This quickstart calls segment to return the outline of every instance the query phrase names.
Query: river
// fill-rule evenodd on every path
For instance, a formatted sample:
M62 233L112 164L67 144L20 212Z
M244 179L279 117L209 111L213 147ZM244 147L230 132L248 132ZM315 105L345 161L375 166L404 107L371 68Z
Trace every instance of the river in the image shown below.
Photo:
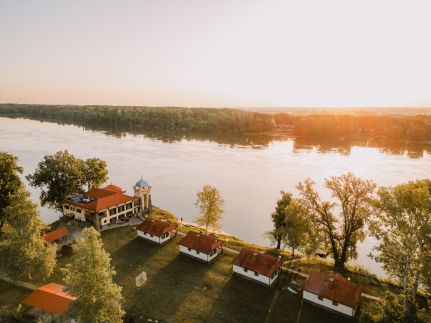
M250 242L266 245L270 243L262 234L272 226L270 215L281 190L286 190L297 194L295 187L298 182L310 177L314 180L322 198L329 199L329 192L323 188L324 179L330 176L340 175L349 171L360 177L373 180L380 185L387 186L430 176L431 154L426 150L410 154L402 150L395 154L383 149L351 145L348 149L298 145L292 140L271 141L264 145L252 146L219 143L207 140L181 140L168 142L140 135L113 136L100 131L91 131L75 126L21 119L0 118L0 149L18 156L20 165L24 168L24 175L31 173L44 156L64 149L81 158L98 157L108 162L110 182L126 189L128 194L133 194L132 186L141 176L152 185L152 200L154 204L172 212L186 221L192 221L197 214L194 204L196 194L204 184L210 184L218 188L225 201L225 213L222 222L222 230ZM359 245L359 256L356 262L371 270L374 274L383 275L383 270L368 255L377 241L369 237ZM58 219L58 214L47 208L41 208L42 219L49 223ZM39 191L29 187L34 201L38 203Z

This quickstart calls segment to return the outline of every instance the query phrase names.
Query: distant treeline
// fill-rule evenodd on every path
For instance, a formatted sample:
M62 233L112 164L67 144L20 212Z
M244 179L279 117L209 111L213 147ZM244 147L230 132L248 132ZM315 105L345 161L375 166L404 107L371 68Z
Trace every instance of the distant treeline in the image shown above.
M305 115L297 116L285 113L269 114L233 109L159 107L161 108L146 107L82 106L35 105L19 104L0 104L0 115L12 117L22 117L32 119L77 125L92 129L137 133L193 134L192 133L219 135L223 136L236 134L281 132L294 137L314 139L370 140L379 142L392 141L417 142L431 142L431 116L372 115L368 116L348 115Z
M85 106L29 105L3 104L0 107L0 115L15 115L39 120L54 121L69 124L94 127L99 126L111 129L121 129L133 132L141 130L147 131L174 132L221 133L265 132L274 129L273 117L264 113L250 112L234 109L217 109L203 108L197 109L170 107L166 108L140 107Z

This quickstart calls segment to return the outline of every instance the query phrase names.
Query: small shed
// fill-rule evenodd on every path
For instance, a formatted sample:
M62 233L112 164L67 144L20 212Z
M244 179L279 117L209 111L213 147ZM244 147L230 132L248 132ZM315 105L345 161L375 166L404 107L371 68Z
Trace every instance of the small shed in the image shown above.
M312 272L304 283L303 290L303 299L314 304L329 310L351 317L355 316L360 303L362 291L361 287L357 284L350 281L338 273L333 274L317 272Z
M43 236L43 239L47 242L64 242L69 234L69 232L66 227L61 227L57 229L47 233Z
M40 312L53 315L55 317L59 318L69 309L70 303L76 299L76 298L70 295L64 291L64 286L54 283L49 283L49 284L42 286L35 290L28 296L22 301L22 304L29 306Z
M281 271L282 261L268 254L261 253L255 252L249 249L245 248L233 259L233 272L238 275L245 278L252 280L265 285L270 286L276 281Z

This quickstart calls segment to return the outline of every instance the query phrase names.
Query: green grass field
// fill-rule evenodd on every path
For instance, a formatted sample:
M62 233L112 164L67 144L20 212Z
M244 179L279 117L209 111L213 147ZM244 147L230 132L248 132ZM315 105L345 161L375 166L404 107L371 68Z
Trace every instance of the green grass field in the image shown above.
M123 294L126 300L124 306L129 316L139 320L150 318L173 322L296 322L300 311L300 322L350 322L352 321L306 304L301 304L300 298L281 288L291 279L286 275L282 276L277 286L270 288L248 281L232 275L232 254L226 253L213 263L209 265L184 256L180 255L177 242L179 238L163 246L158 246L136 238L136 231L130 228L123 228L104 232L102 236L106 250L111 253L113 264L117 271L116 282L123 287ZM148 277L147 283L139 288L135 286L135 277L144 270Z
M116 270L115 282L123 287L124 307L127 313L126 318L132 318L138 322L156 318L161 322L295 322L305 323L353 322L351 320L326 311L306 303L301 304L301 298L284 289L292 278L286 274L282 274L276 286L269 288L233 275L232 264L233 254L226 252L212 264L206 264L185 256L179 255L178 238L163 246L158 246L137 238L135 228L126 227L103 232L102 237L105 248L112 256L112 264ZM31 292L0 281L0 313L11 311ZM57 267L49 282L63 283L61 269L69 262L69 256L60 256L58 260ZM135 277L143 271L147 273L148 280L142 287L135 287Z

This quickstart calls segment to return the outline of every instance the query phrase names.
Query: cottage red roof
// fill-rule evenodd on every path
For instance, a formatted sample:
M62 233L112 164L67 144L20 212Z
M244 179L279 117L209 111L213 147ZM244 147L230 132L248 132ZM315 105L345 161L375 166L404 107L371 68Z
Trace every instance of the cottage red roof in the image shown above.
M76 299L76 298L64 292L64 288L62 285L51 283L40 287L31 293L28 297L24 299L22 303L29 306L37 308L45 312L56 314L62 314L68 309L71 302Z
M64 227L61 227L57 229L47 233L43 236L43 239L48 242L56 241L57 240L68 235L69 235L69 231Z
M213 250L217 248L222 245L222 241L218 240L216 236L212 235L207 235L200 233L198 233L190 230L184 238L180 240L179 244L185 247L193 249L203 253L208 254Z
M113 185L109 185L104 188L94 188L87 192L83 194L84 198L87 198L91 201L84 201L84 199L81 199L78 201L67 200L65 203L86 209L90 211L97 212L134 200L134 197L124 194L122 189L120 187Z
M360 286L348 280L340 274L330 274L318 272L312 272L304 283L304 290L347 306L354 308L359 304L361 296L362 290ZM333 278L332 285L330 279Z
M233 259L233 264L269 277L271 277L282 265L282 261L268 254L254 252L254 251L245 248Z
M137 226L137 230L151 234L155 236L159 237L164 234L173 230L176 227L171 223L172 222L146 218L144 222Z

